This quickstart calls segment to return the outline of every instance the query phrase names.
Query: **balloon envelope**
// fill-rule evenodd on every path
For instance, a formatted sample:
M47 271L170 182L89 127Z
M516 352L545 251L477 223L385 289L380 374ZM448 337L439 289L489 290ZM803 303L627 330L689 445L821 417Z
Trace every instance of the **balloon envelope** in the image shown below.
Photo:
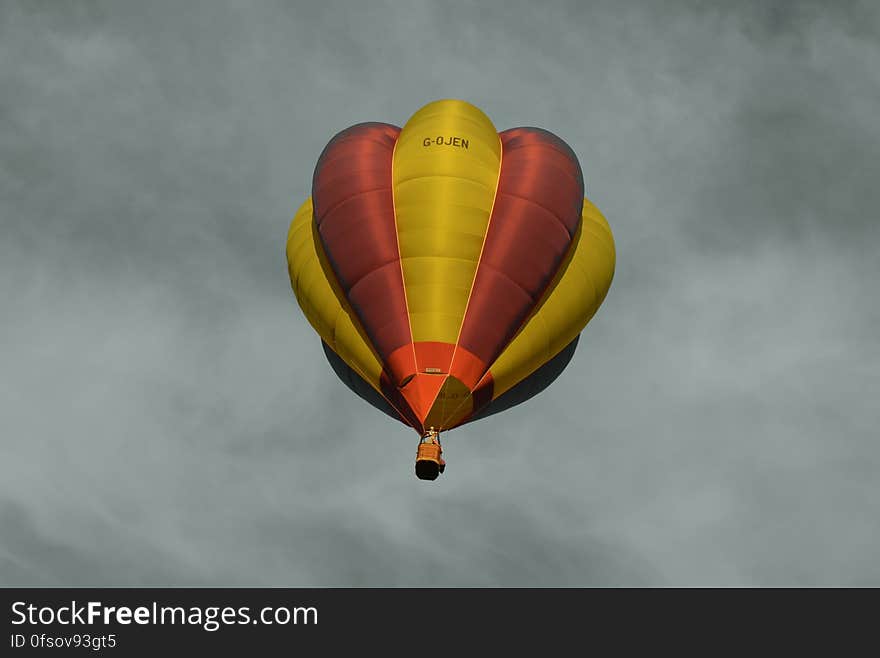
M385 123L361 123L340 132L325 146L314 171L312 194L298 210L288 232L287 255L291 285L304 314L321 338L327 359L338 376L360 397L423 434L430 429L446 430L528 400L551 383L571 359L579 334L601 304L611 284L615 262L614 241L606 219L585 196L581 168L573 150L557 136L538 128L516 128L498 132L484 112L462 100L440 100L421 108L401 128Z

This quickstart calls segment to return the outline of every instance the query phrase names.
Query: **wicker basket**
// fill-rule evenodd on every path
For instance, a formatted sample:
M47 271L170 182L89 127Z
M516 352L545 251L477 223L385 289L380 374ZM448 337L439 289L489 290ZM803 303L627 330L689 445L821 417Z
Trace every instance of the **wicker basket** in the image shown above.
M444 469L445 465L441 457L441 445L434 443L421 443L418 447L415 468L416 474L419 479L428 480L435 480Z

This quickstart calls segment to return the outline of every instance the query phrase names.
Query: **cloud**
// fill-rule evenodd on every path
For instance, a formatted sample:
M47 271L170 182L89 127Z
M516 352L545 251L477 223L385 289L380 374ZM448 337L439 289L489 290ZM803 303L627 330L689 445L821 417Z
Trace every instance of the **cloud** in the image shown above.
M0 338L0 581L10 585L308 585L327 586L860 585L880 583L874 552L878 541L878 337L877 281L880 60L876 10L868 3L711 6L700 4L506 3L502 12L476 2L261 4L96 3L5 3L0 19L0 294L5 312ZM448 435L447 473L430 486L413 478L414 435L367 406L335 379L290 292L283 256L287 225L309 189L315 159L333 133L361 120L403 123L419 106L444 96L464 98L483 108L499 128L537 124L562 136L580 156L589 197L606 213L618 244L618 270L610 293L561 378L536 400Z

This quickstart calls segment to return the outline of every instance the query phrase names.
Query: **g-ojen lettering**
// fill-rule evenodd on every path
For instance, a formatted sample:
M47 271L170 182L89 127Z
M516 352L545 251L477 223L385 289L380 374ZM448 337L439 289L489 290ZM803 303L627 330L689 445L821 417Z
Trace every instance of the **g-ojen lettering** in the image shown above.
M426 136L423 140L423 147L438 146L451 146L461 148L467 150L469 147L469 140L459 136L445 136L439 135L433 138Z

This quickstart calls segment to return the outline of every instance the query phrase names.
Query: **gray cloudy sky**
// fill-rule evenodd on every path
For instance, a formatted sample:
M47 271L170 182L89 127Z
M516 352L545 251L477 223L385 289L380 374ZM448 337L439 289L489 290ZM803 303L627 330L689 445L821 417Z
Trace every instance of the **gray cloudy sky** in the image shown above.
M880 36L877 3L517 2L2 2L0 12L0 585L534 586L880 585L880 302ZM323 145L340 129L367 119L402 124L422 104L450 96L481 106L499 129L537 124L571 143L582 163L588 195L608 217L617 241L618 270L607 300L585 332L571 366L547 392L525 405L447 436L447 473L433 484L414 478L415 434L367 406L334 377L290 290L283 251L289 219L309 191L312 169Z

